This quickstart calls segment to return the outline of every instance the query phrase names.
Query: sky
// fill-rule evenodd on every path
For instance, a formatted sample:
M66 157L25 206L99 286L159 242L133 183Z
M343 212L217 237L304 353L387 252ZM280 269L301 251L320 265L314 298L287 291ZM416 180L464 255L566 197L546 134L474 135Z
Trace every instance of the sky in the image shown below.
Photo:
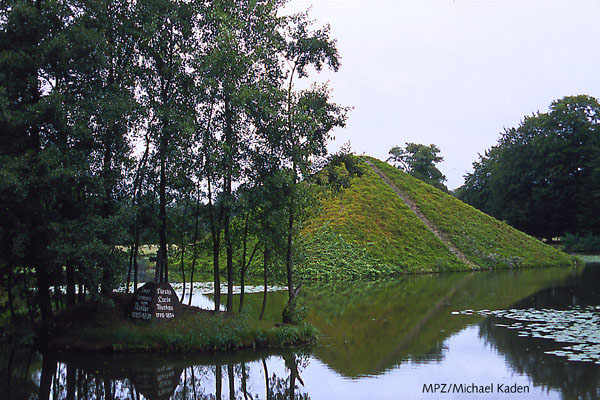
M366 154L385 160L391 147L411 142L438 145L444 161L437 165L447 178L446 184L450 190L462 186L465 174L472 171L472 163L497 141L504 129L518 126L524 116L547 111L552 101L566 96L584 94L600 98L600 0L412 0L290 0L284 13L308 10L316 28L329 23L343 63L337 73L327 71L311 75L310 81L329 81L335 103L355 108L350 112L346 128L336 130L328 151L334 152L349 140L355 154ZM297 87L308 86L309 81L305 78Z

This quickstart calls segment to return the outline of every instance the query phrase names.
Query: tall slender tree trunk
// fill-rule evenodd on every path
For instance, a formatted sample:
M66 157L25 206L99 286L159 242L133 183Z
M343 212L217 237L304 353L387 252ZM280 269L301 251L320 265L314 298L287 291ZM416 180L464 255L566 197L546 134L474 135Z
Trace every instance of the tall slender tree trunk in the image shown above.
M24 290L26 303L29 317L32 324L33 325L35 325L35 311L32 299L31 298L30 287L29 276L29 272L25 270L24 277L24 283L25 287Z
M48 332L52 325L53 315L51 304L50 288L49 281L49 276L46 265L42 264L41 262L35 266L38 294L38 298L43 325L44 334Z
M241 375L242 373L241 380L241 385L244 398L244 400L247 400L252 397L248 394L247 387L247 370L246 363L242 363L241 366Z
M66 393L67 391L66 398L68 400L75 400L76 396L76 370L74 366L67 364L66 369L67 369L66 378Z
M268 370L267 366L266 361L263 357L262 360L262 362L264 374L265 376L265 387L266 391L265 394L265 398L266 400L270 400L271 398L271 396L269 396L269 377Z
M239 312L241 312L243 308L244 302L244 297L245 291L244 286L245 276L248 269L251 263L258 248L259 242L257 242L254 247L249 259L248 260L243 266L242 264L241 281L241 290L240 299Z
M263 255L264 256L263 263L263 283L264 287L263 294L263 299L261 311L259 318L259 320L262 320L266 309L267 299L267 295L268 273L268 264L270 255L270 251L269 247L266 242Z
M223 215L225 247L226 247L226 260L228 285L227 294L227 306L226 308L228 313L233 313L233 250L230 232L230 219L232 196L232 179L234 143L233 132L233 118L229 94L226 89L224 97L225 119L225 133L226 147L224 172L225 170L223 197L224 215Z
M133 291L137 290L138 276L138 266L137 259L139 248L140 235L139 218L139 206L141 194L141 188L143 180L142 173L146 170L146 166L149 154L150 144L149 132L147 130L145 139L146 145L144 153L136 171L134 182L132 201L132 205L134 208L135 213L133 231L134 229L134 240L131 249L132 254L130 256L130 266L127 277L127 292L129 292L130 278L131 267L133 262L134 276L134 286Z
M30 245L27 252L30 256L35 272L37 287L38 291L37 295L43 326L44 333L51 327L53 316L51 302L49 268L48 261L45 255L47 247L46 230L44 220L40 214L42 213L41 206L42 202L37 193L35 193L30 200L32 204L41 205L34 212L30 234Z
M139 268L138 261L139 248L140 234L140 230L136 223L135 237L134 239L133 260L134 280L133 289L134 293L137 289L138 283Z
M196 203L195 222L193 240L192 245L193 243L193 256L192 260L190 280L189 299L188 305L191 305L192 301L194 276L195 267L197 259L197 246L199 226L199 221L200 199L200 181L198 182Z
M68 308L75 306L76 302L76 292L75 288L76 284L75 273L75 269L73 261L69 260L66 264L66 297L67 295L66 302Z
M185 203L181 227L180 245L181 249L181 256L180 260L181 264L182 286L182 292L181 301L182 303L185 296L186 287L185 284L186 283L185 276L184 260L185 252L185 221L187 214L187 203Z
M222 397L222 373L221 366L222 365L218 364L215 367L215 381L216 387L215 389L216 399L221 399Z
M159 236L159 250L157 267L159 265L159 282L168 282L167 251L167 244L166 233L167 229L166 206L166 164L167 142L167 133L165 132L167 125L167 121L163 120L162 129L159 152L160 160L160 172L159 195L159 221L160 225Z
M235 392L235 380L234 369L233 364L228 364L228 374L229 392L229 396L230 400L234 400L236 399Z
M216 225L212 200L212 193L210 176L208 176L207 181L208 185L209 217L211 228L211 234L213 246L213 275L215 311L217 313L220 309L220 279L219 262L220 240L220 232Z
M289 76L289 80L287 106L287 125L289 138L292 143L292 151L291 155L292 161L292 170L293 180L290 193L290 199L288 225L287 239L286 268L289 300L288 301L288 306L292 301L294 296L294 292L292 274L292 257L293 235L294 219L295 193L297 181L297 175L296 171L297 167L297 160L296 156L297 148L296 142L293 131L292 114L292 97L293 81L298 63L297 59L293 65L292 70Z
M241 312L243 308L243 304L245 287L245 268L246 262L247 242L248 224L249 216L248 212L245 217L244 225L243 240L243 248L241 264L240 269L240 301L238 309L238 312Z
M114 125L110 133L105 136L105 140L103 140L104 150L102 174L102 178L104 187L104 197L102 206L100 212L100 216L104 221L108 220L112 212L112 185L110 176L111 174L112 152L113 142L111 135L117 135L117 129ZM105 295L111 292L113 288L113 283L112 268L105 264L102 274L102 281L101 292ZM110 233L104 231L101 236L102 243L106 246L110 246Z
M78 303L80 303L84 301L85 299L85 289L82 281L80 277L80 280L78 286Z
M13 262L12 239L8 239L8 262L7 269L8 267L7 276L7 290L8 302L10 314L10 318L14 323L15 317L14 303L13 294L14 274L13 267L14 269Z
M56 360L51 356L44 354L42 361L42 370L40 380L38 395L38 399L43 400L50 399L51 389L53 377L56 370Z
M128 270L126 278L126 293L129 293L130 284L131 280L131 276L133 265L133 248L134 244L132 242L129 247L129 257Z

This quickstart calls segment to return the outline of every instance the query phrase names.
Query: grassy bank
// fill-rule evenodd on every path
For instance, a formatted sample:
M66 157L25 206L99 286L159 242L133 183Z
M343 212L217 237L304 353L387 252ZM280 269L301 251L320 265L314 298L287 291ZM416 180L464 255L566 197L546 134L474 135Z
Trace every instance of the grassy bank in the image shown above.
M259 321L254 317L239 314L229 315L201 310L193 307L184 306L183 314L175 320L167 322L133 322L126 317L129 295L121 294L103 302L81 304L73 309L57 315L55 331L48 345L52 350L75 351L131 352L190 352L235 350L245 348L279 348L313 343L316 338L316 329L307 324L276 326L271 322Z

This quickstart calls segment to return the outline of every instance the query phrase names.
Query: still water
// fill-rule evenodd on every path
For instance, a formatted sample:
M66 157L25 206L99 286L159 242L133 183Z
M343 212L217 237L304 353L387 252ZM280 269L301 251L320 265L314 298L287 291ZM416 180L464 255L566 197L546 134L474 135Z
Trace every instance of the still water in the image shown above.
M321 335L318 345L283 352L247 351L221 355L193 355L161 356L156 354L107 356L87 355L40 355L23 349L13 352L7 372L7 354L3 354L1 386L8 398L23 399L165 399L450 399L474 398L539 399L600 399L600 265L589 264L583 268L549 269L412 276L380 282L345 284L303 288L300 302L307 310L306 319L319 328ZM267 317L277 320L285 302L287 291L269 292ZM246 294L248 312L258 315L262 294ZM210 305L210 296L196 296L199 304Z

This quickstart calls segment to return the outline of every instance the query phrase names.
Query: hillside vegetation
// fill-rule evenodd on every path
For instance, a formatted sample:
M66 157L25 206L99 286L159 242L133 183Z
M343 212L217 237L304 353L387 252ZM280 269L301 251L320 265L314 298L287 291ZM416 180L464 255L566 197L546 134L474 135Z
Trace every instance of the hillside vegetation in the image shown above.
M371 157L352 157L352 163L358 165L348 173L343 162L336 166L337 170L343 170L348 183L336 190L324 190L321 211L306 223L303 230L302 258L298 266L301 276L310 279L337 279L373 277L414 272L431 272L542 266L565 266L574 264L573 258L483 213L453 197L385 163ZM473 264L462 262L440 238L436 236L387 183L367 165L366 160L370 161L418 207L420 212Z

